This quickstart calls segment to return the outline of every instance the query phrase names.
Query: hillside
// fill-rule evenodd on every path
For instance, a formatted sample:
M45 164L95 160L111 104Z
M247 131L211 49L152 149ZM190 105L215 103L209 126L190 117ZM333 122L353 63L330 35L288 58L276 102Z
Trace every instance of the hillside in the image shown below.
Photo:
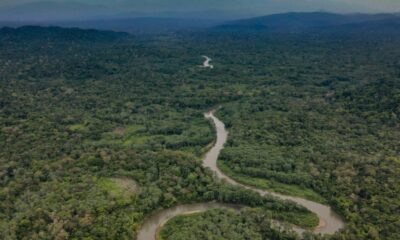
M30 26L23 26L25 27L13 28L5 27L0 29L0 38L2 42L7 42L15 40L16 43L24 39L29 39L32 41L39 41L48 40L54 42L58 41L65 42L71 41L74 42L85 41L87 42L94 41L98 43L105 42L109 43L112 41L119 39L123 39L125 37L129 37L127 33L116 32L112 31L86 30L75 28L48 27Z
M251 30L270 31L291 32L295 32L317 30L323 30L332 29L339 26L350 25L354 27L358 25L361 26L368 26L371 22L371 27L380 27L376 23L385 23L389 24L393 21L397 21L400 19L398 15L392 14L377 14L373 15L365 14L354 14L346 15L322 12L313 12L309 13L288 13L271 15L260 17L229 22L217 27L217 29L224 30Z
M101 20L80 21L58 22L51 23L48 25L55 25L65 27L77 27L85 29L95 29L106 30L121 31L138 34L141 33L164 33L180 31L187 30L194 30L210 28L219 24L224 21L219 20L199 19L187 18L189 19L171 18L149 17L142 17L140 18L110 19Z
M69 27L75 27L87 29L122 31L134 33L164 33L185 30L203 29L219 25L228 19L232 19L241 15L234 13L219 11L204 11L194 12L176 11L144 12L133 11L130 9L124 10L111 8L100 5L77 3L79 2L65 2L37 1L39 2L26 3L13 6L0 7L0 27L20 27L30 25L46 27L50 26Z

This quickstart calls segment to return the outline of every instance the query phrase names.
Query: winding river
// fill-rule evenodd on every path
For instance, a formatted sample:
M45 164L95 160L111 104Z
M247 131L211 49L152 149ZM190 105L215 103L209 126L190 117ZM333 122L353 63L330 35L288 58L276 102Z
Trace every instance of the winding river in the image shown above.
M202 203L182 205L177 206L167 209L159 211L154 214L144 222L139 231L137 236L137 240L156 240L157 233L161 226L162 226L169 220L177 216L191 214L199 212L203 212L212 209L229 209L240 210L240 206L218 203L210 202L208 203Z
M217 135L217 139L215 144L213 148L208 152L203 162L203 166L211 169L215 174L217 178L230 184L242 187L251 190L255 191L259 193L264 196L268 194L279 198L283 200L289 200L294 202L308 209L316 214L319 218L319 223L318 227L314 229L314 233L332 234L344 227L344 223L342 219L328 206L315 202L301 198L297 197L288 196L249 186L239 183L234 180L226 175L219 169L217 165L217 161L218 157L226 142L228 137L228 132L226 131L224 123L215 116L213 111L212 111L205 114L205 117L213 121L216 131Z
M245 185L238 182L224 174L218 167L217 164L218 157L226 142L228 137L228 132L226 131L224 123L217 118L214 114L215 111L211 111L204 114L206 118L212 121L216 130L216 134L217 136L215 144L206 155L203 161L203 166L212 170L217 178L218 179L227 183L245 188L257 192L263 196L268 195L268 194L284 200L290 200L308 209L319 217L319 225L314 229L314 233L328 234L332 234L344 227L344 222L330 207L316 202L297 197L283 195L254 187ZM183 215L198 212L203 212L211 209L222 208L228 208L237 210L241 207L233 205L211 202L207 203L203 203L182 205L159 211L147 218L139 230L137 237L138 240L156 240L156 236L160 227L169 220L179 215ZM212 68L212 65L209 65L210 58L204 56L206 60L203 66ZM305 231L294 226L293 230L299 233Z
M209 68L213 69L215 67L211 64L209 63L213 60L207 56L203 55L202 57L206 59L205 60L203 63L203 67L205 68Z

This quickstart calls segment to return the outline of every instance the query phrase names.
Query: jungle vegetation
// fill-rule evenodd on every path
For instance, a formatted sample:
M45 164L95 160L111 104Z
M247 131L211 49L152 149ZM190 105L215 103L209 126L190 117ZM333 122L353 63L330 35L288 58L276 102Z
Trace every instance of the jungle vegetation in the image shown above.
M218 163L225 172L240 181L283 193L301 196L329 204L346 219L346 228L330 238L335 239L400 239L400 148L400 105L400 36L392 35L291 34L235 33L211 31L152 36L134 36L121 33L73 29L24 27L18 29L2 28L0 35L0 239L134 239L141 222L154 211L184 203L212 201L240 204L249 206L238 213L227 210L213 210L203 213L175 218L161 229L161 239L182 239L188 232L193 239L271 239L295 239L299 237L286 229L279 230L270 223L275 220L312 229L317 223L316 216L302 207L214 181L210 171L201 167L201 158L215 138L212 126L203 116L204 111L217 106L223 106L217 114L225 123L231 135ZM215 68L211 71L199 67L203 53L212 57ZM309 239L321 238L310 234Z

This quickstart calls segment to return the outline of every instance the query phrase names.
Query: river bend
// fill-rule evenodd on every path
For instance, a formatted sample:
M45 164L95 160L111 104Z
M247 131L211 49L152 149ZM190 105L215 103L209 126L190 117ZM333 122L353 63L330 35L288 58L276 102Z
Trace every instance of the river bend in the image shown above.
M226 131L224 123L214 116L214 111L211 111L204 114L206 118L213 122L216 132L217 137L214 145L206 155L203 161L203 166L212 170L217 178L220 180L236 186L255 191L264 196L268 194L284 200L290 200L306 208L317 215L319 218L319 225L314 230L315 233L328 234L332 234L344 227L344 221L328 206L315 202L301 198L274 193L269 191L250 186L245 185L237 182L223 173L217 166L217 162L219 155L225 144L228 138L228 132ZM156 236L160 227L169 220L176 216L206 211L211 209L222 208L228 208L237 210L241 207L233 205L212 202L210 203L203 203L183 205L176 206L171 208L159 211L147 218L139 230L137 237L138 240L156 240ZM294 226L294 230L299 233L305 231Z

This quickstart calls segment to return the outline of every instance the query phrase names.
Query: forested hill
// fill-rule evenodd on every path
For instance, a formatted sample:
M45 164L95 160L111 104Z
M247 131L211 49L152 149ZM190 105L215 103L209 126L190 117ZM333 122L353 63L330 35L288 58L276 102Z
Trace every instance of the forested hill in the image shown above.
M397 28L392 28L393 24L399 27L400 17L398 14L349 14L347 15L323 12L312 12L310 13L289 13L277 14L254 18L234 21L226 23L215 28L221 30L256 30L263 31L286 32L320 31L351 30L369 31L373 30L375 31L389 27L393 32Z
M143 15L129 15L118 17L101 17L93 19L79 20L80 19L51 21L16 21L6 20L0 21L0 26L20 27L25 25L48 26L55 26L67 28L75 28L105 30L128 32L135 34L164 34L177 32L204 31L214 30L215 31L252 31L293 33L306 32L346 32L350 33L355 32L386 32L399 33L400 14L339 14L324 12L297 12L277 14L270 15L247 19L241 19L233 21L223 20L226 18L217 18L218 13L213 13L214 18L206 18L210 13L205 12L203 16L198 13L191 15L176 16L170 15L161 16Z
M127 33L111 31L88 30L84 30L77 28L46 27L32 26L22 26L24 27L14 28L6 27L0 28L0 37L2 42L7 41L21 41L29 39L34 41L48 39L54 42L79 41L105 42L107 42L123 38L128 36Z

